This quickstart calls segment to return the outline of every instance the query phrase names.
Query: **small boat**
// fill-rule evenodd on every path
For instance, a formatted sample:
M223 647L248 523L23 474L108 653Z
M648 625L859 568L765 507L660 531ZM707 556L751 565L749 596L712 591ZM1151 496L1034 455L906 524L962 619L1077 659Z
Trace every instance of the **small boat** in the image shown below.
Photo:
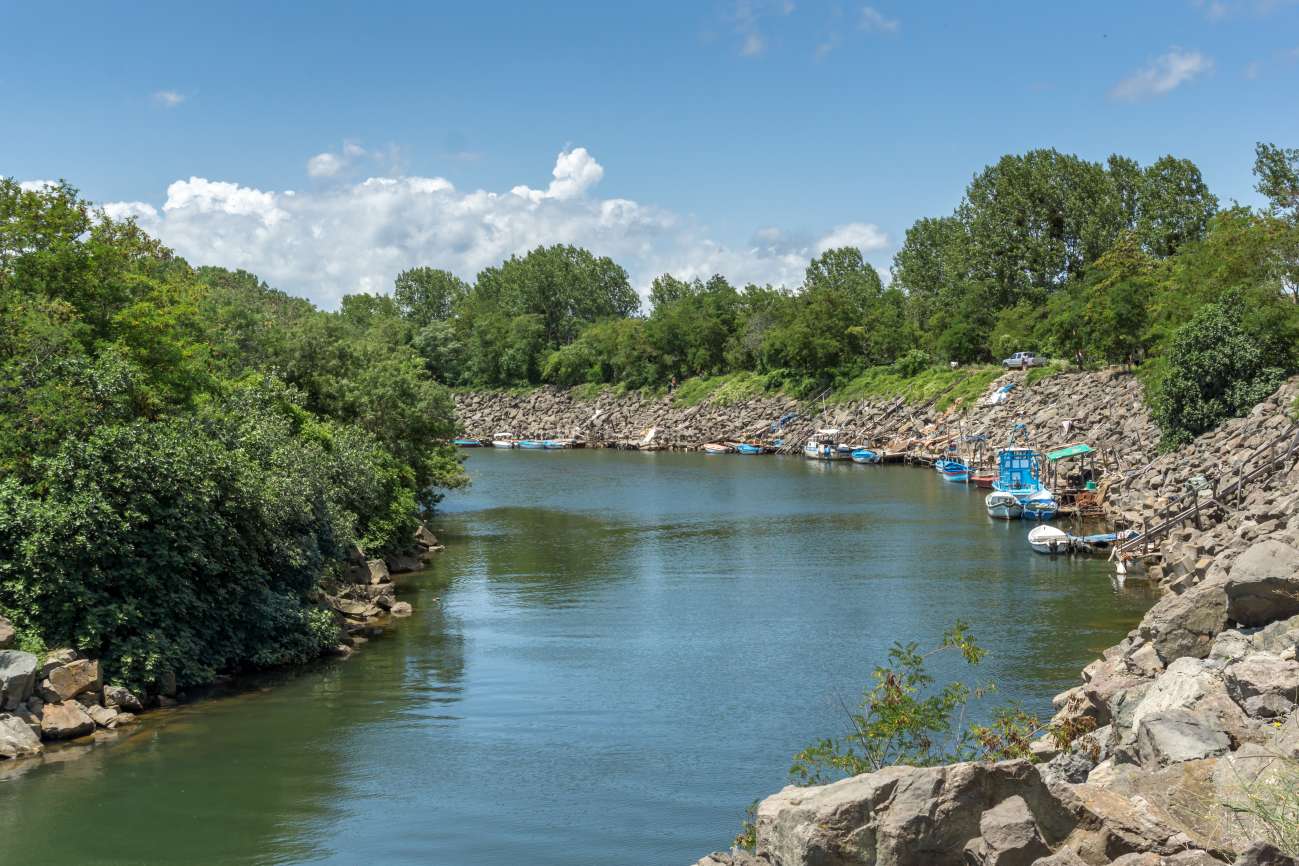
M978 487L984 489L992 489L994 484L998 477L997 472L987 471L979 471L971 473L970 480Z
M1028 541L1033 550L1039 553L1053 555L1068 553L1072 546L1069 535L1056 527L1043 525L1034 528L1028 534Z
M1023 506L1022 519L1033 520L1045 521L1053 519L1058 511L1059 506L1051 491L1042 489L1020 500Z
M881 457L880 453L874 450L866 448L858 448L851 451L851 458L854 462L864 464L877 464L881 462Z
M1115 532L1094 534L1085 536L1076 536L1071 538L1073 548L1078 551L1090 553L1106 551L1135 534L1136 530L1122 530Z
M522 449L537 450L546 448L544 440L524 439L517 442L517 447Z
M742 442L736 446L737 453L749 455L762 454L767 452L766 446L752 443Z
M481 440L466 437L464 438L456 438L451 441L458 447L471 448L481 447L483 443Z
M810 459L831 460L846 460L851 459L852 446L842 445L835 442L840 431L836 428L826 428L817 431L807 442L803 450L804 455Z
M964 464L954 460L947 460L941 472L944 480L959 483L968 483L970 476L970 468Z
M494 434L491 442L492 448L507 449L511 449L516 447L516 441L513 435L507 432L499 432Z
M985 498L985 507L990 517L1009 520L1021 518L1023 506L1013 494L999 491L995 491Z
M551 450L565 449L572 448L574 444L572 439L548 439L543 441L543 445L544 449Z
M708 443L702 446L703 452L707 454L725 454L732 453L735 449L728 445L719 443Z

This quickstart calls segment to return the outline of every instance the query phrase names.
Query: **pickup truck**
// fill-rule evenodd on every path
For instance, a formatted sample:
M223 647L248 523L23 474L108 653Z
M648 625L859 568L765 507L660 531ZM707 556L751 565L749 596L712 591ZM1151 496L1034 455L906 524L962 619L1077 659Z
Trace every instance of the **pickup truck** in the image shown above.
M1002 361L1003 367L1007 369L1024 369L1042 365L1046 362L1031 352L1017 352L1010 357Z

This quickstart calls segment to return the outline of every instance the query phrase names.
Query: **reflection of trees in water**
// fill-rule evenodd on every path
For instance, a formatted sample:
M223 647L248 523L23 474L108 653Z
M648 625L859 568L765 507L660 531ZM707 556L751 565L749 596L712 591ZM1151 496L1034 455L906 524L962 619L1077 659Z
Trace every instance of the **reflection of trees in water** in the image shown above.
M328 855L329 830L348 814L343 808L375 769L375 755L400 755L399 728L412 716L440 716L459 698L464 672L464 639L458 619L445 613L432 588L421 586L422 575L405 586L417 613L363 646L351 659L242 678L226 694L143 717L139 730L113 743L56 752L49 761L28 763L20 777L0 782L7 788L0 798L0 863L26 862L35 843L44 862L90 864L153 863L200 864L301 862Z

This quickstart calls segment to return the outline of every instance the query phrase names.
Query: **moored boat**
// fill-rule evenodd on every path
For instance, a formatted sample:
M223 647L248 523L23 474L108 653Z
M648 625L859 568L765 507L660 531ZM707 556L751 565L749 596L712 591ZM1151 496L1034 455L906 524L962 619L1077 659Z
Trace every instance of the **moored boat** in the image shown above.
M997 473L992 471L978 471L971 473L970 480L978 487L984 489L992 489L994 483L997 479Z
M536 450L545 449L545 440L528 439L518 440L517 447L523 449Z
M1022 518L1028 520L1048 521L1054 518L1060 509L1052 491L1042 489L1020 500L1023 506Z
M870 464L877 464L881 462L881 457L880 453L872 449L866 448L859 448L851 451L851 458L855 463Z
M514 436L508 432L498 432L493 435L491 443L493 448L506 449L511 449L516 447L516 441Z
M726 454L731 453L735 450L731 446L720 443L708 443L702 446L703 452L707 454Z
M573 440L569 439L548 439L543 441L543 447L548 450L568 449L574 446Z
M1028 534L1028 541L1033 550L1039 553L1053 555L1068 553L1071 548L1071 541L1069 535L1056 527L1044 525L1033 528Z
M970 470L968 466L956 460L947 460L941 471L942 476L944 480L959 483L968 483L970 476Z
M1023 506L1013 494L999 491L994 491L985 498L985 507L990 517L1009 520L1021 518Z
M759 444L743 442L736 446L737 453L749 455L763 454L767 452L766 446Z
M846 460L851 459L851 446L837 444L837 437L840 431L836 428L823 428L814 434L805 445L803 451L804 455L810 459L831 460Z
M483 443L478 439L466 437L452 439L452 443L458 447L471 448L481 447Z

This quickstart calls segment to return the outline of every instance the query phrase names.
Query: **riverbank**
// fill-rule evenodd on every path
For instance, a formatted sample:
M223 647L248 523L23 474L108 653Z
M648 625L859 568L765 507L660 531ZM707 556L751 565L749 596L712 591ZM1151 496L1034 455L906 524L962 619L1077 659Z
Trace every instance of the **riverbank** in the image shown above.
M705 857L700 866L730 863L787 866L818 864L1038 864L1042 866L1100 866L1108 863L1204 866L1295 862L1262 844L1278 844L1294 855L1299 833L1299 659L1299 466L1292 460L1257 478L1225 502L1207 495L1261 463L1294 433L1292 409L1299 384L1293 379L1252 411L1168 455L1131 449L1110 509L1117 518L1141 526L1195 500L1210 502L1190 522L1175 529L1153 549L1146 575L1166 592L1128 636L1083 670L1081 684L1055 697L1056 726L1091 731L1062 747L1046 736L1033 745L1034 759L926 768L895 767L821 787L791 787L762 801L756 812L756 854L736 852ZM1087 412L1095 435L1128 434L1107 447L1153 441L1141 407L1115 395L1132 415L1096 414L1095 394L1086 386L1063 413Z
M24 759L24 763L38 762L51 749L58 749L60 761L77 749L113 739L136 722L138 716L153 709L175 707L189 697L178 689L175 675L164 672L150 689L134 691L104 681L99 659L84 658L73 648L59 648L37 654L13 648L14 629L0 617L0 759ZM382 633L394 619L412 615L411 603L397 599L393 576L420 570L443 547L430 530L420 525L408 554L369 559L358 548L338 581L318 594L316 605L332 612L338 627L338 641L328 654L345 658L370 639Z

